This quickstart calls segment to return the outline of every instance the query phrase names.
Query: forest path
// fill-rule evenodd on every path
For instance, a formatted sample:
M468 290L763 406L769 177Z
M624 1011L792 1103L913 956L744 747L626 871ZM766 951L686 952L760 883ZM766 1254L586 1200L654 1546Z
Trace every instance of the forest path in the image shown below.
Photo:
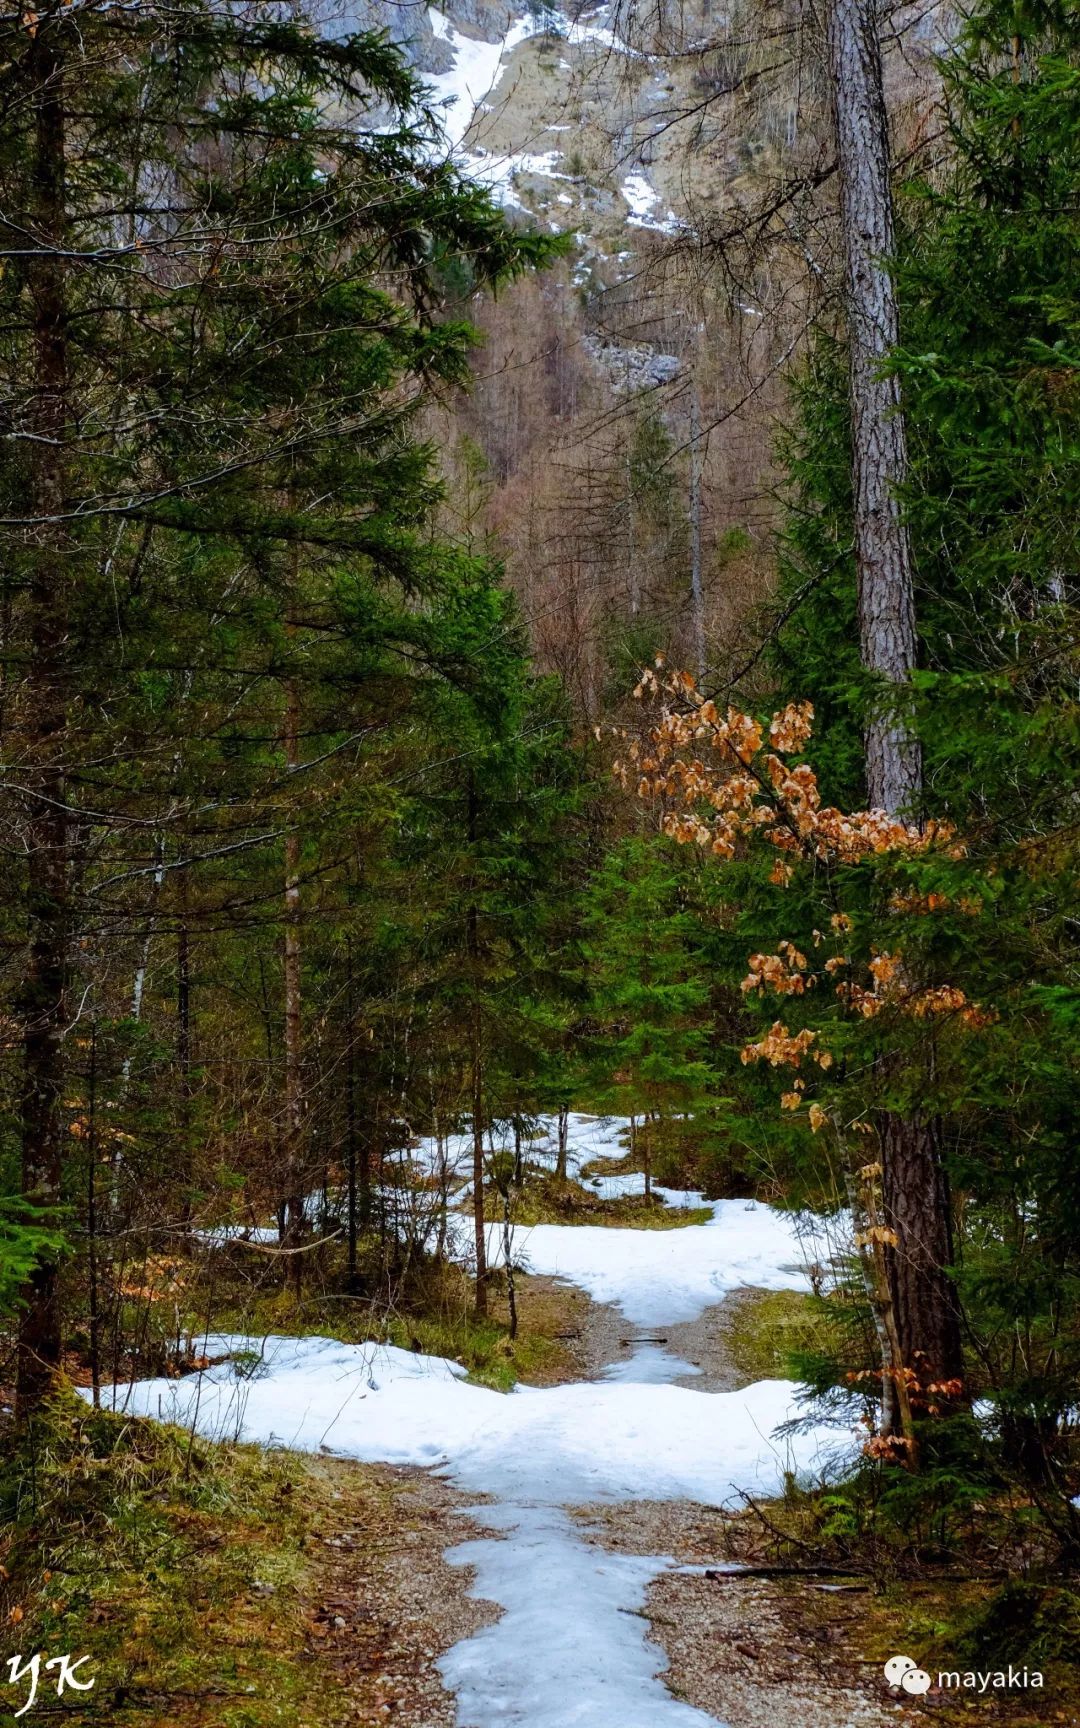
M713 1725L830 1728L898 1720L878 1674L864 1688L857 1657L842 1666L847 1683L830 1704L818 1670L804 1686L793 1673L793 1647L763 1627L757 1646L746 1643L746 1611L731 1605L746 1583L705 1577L706 1566L725 1564L725 1512L745 1490L768 1496L788 1470L811 1470L839 1441L835 1430L803 1430L777 1441L776 1430L796 1411L797 1386L773 1378L734 1388L715 1322L726 1296L752 1285L776 1292L808 1289L800 1224L758 1202L712 1202L708 1221L666 1231L544 1224L525 1232L513 1251L538 1275L577 1287L606 1311L586 1320L584 1347L594 1377L503 1394L468 1382L459 1364L379 1345L348 1345L318 1337L214 1340L211 1348L233 1354L202 1375L118 1389L128 1408L193 1425L209 1436L243 1438L386 1465L433 1467L429 1495L446 1488L445 1512L427 1521L426 1541L443 1552L435 1588L443 1598L466 1596L479 1616L448 1646L436 1636L424 1648L454 1700L456 1728L699 1728ZM623 1157L618 1131L580 1117L580 1160ZM732 1664L764 1668L744 1687L742 1716ZM725 1618L738 1639L706 1661ZM767 1697L774 1645L783 1697ZM447 1565L462 1576L467 1590L447 1590ZM415 1716L416 1728L437 1728L439 1717ZM603 1179L623 1187L637 1179L620 1173Z
M878 1728L917 1722L918 1712L900 1708L884 1694L878 1665L866 1659L864 1640L869 1598L815 1587L813 1583L703 1574L752 1551L754 1533L745 1518L690 1500L649 1499L647 1479L640 1498L567 1507L564 1514L589 1568L608 1556L666 1555L675 1563L653 1580L627 1625L638 1625L646 1661L659 1672L667 1701L691 1707L690 1720L727 1723L728 1728ZM333 1490L329 1519L320 1526L308 1657L345 1681L356 1703L356 1727L386 1719L404 1728L463 1728L475 1718L459 1712L457 1695L444 1682L446 1655L467 1652L485 1631L493 1647L506 1637L505 1612L480 1586L476 1566L450 1563L491 1546L491 1532L475 1517L476 1496L463 1494L442 1473L412 1466L361 1466L331 1456L310 1461ZM573 1348L582 1374L600 1374L613 1347L626 1368L628 1326L618 1310L575 1293ZM741 1298L736 1294L669 1334L668 1345L712 1355L715 1378L738 1378L728 1340L730 1319ZM369 1503L372 1480L393 1490L393 1516L365 1533L358 1507ZM552 1701L562 1720L569 1722L575 1687L568 1673ZM521 1307L549 1293L550 1279L524 1278ZM546 1717L508 1713L503 1720L529 1728ZM634 1720L663 1723L663 1704ZM515 1661L526 1665L531 1651L514 1644ZM583 1718L622 1726L613 1708L609 1716Z

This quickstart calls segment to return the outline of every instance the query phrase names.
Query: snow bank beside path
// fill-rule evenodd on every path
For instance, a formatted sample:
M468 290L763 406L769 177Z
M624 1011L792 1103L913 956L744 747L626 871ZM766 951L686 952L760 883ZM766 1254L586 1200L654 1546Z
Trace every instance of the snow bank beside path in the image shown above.
M737 1489L771 1492L788 1468L813 1471L835 1445L835 1431L814 1430L776 1442L773 1431L796 1412L794 1383L766 1380L736 1392L707 1394L656 1381L652 1359L642 1359L643 1380L620 1379L500 1393L466 1382L463 1368L450 1361L383 1346L343 1344L332 1339L271 1337L264 1341L261 1366L240 1378L231 1361L182 1380L154 1379L116 1388L115 1408L193 1427L208 1438L257 1442L313 1452L323 1450L364 1461L445 1467L460 1485L517 1503L551 1506L641 1496L721 1504ZM259 1353L258 1340L210 1337L207 1352Z
M676 1564L670 1557L611 1553L593 1543L563 1508L600 1501L681 1500L720 1506L739 1492L774 1493L788 1472L816 1474L854 1451L852 1436L819 1425L779 1439L777 1430L799 1413L795 1383L768 1379L735 1392L705 1393L669 1383L694 1367L647 1338L599 1381L501 1394L469 1383L460 1364L387 1346L346 1344L327 1338L209 1336L206 1354L232 1358L188 1379L140 1381L102 1393L119 1410L187 1425L205 1436L443 1470L461 1487L497 1500L471 1511L494 1535L450 1550L450 1562L476 1568L472 1593L502 1606L501 1620L446 1652L437 1665L457 1697L461 1728L703 1728L715 1719L675 1699L662 1683L664 1656L648 1637L643 1611L649 1582ZM531 1269L570 1280L599 1301L616 1303L633 1326L648 1327L691 1319L738 1286L805 1289L807 1259L826 1257L822 1243L800 1220L752 1201L713 1202L709 1222L666 1231L547 1225L516 1233L511 1254ZM590 1161L622 1159L625 1122L572 1116L567 1171L577 1175ZM467 1171L473 1153L468 1135L456 1135L441 1149L429 1139L401 1154L435 1176L445 1163ZM556 1124L548 1118L542 1136L526 1145L529 1161L555 1164ZM611 1194L640 1191L640 1175L588 1177ZM472 1221L457 1211L446 1220L459 1253L466 1254ZM670 1204L698 1205L702 1197L663 1192ZM501 1229L490 1227L492 1263L501 1251Z
M643 1326L669 1325L694 1319L734 1289L749 1286L771 1290L810 1290L807 1262L815 1258L821 1245L805 1218L780 1213L752 1199L713 1202L710 1222L670 1230L544 1225L516 1232L512 1252L516 1263L532 1272L562 1278L584 1289L595 1301L616 1304L631 1323ZM493 1227L488 1251L494 1264L501 1254L501 1234Z
M680 1498L718 1506L740 1490L769 1494L787 1471L816 1471L851 1448L833 1429L814 1429L778 1441L775 1430L796 1412L794 1384L773 1379L730 1393L705 1394L664 1383L687 1366L668 1352L643 1345L605 1381L499 1393L467 1383L459 1364L383 1346L350 1346L327 1338L209 1338L209 1352L229 1350L241 1358L179 1382L162 1379L116 1388L117 1408L192 1426L209 1438L250 1440L374 1461L440 1467L460 1486L498 1500L469 1510L494 1535L449 1550L450 1563L476 1569L471 1594L500 1604L500 1620L445 1652L437 1667L457 1698L457 1720L470 1728L585 1728L709 1728L715 1719L675 1699L663 1684L664 1656L648 1636L644 1611L649 1583L676 1565L670 1557L614 1554L595 1544L562 1508L599 1501ZM263 1357L255 1371L238 1374L246 1352Z

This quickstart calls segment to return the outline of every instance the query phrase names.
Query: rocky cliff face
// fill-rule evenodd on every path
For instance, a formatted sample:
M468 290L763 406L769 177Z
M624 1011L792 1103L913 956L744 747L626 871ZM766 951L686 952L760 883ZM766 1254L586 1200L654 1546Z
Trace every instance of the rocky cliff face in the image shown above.
M472 477L478 450L489 493L486 511L525 605L542 662L558 667L587 714L596 714L614 640L649 623L658 644L684 650L689 544L700 542L710 650L716 664L737 650L741 623L769 580L776 509L772 456L776 427L786 410L785 373L822 306L831 317L832 147L827 96L814 20L800 0L565 0L567 11L539 0L441 0L438 6L395 0L312 0L333 29L383 28L399 43L428 86L447 149L517 220L574 237L568 263L471 310L486 332L473 397L455 408L438 438L452 468L456 450ZM917 6L893 14L886 66L897 151L903 154L933 123L935 48L941 45L944 12ZM722 238L743 229L750 244Z
M429 83L450 147L508 208L527 212L554 231L577 233L585 269L637 250L642 234L687 235L769 175L791 176L819 157L826 103L811 24L785 0L720 8L711 0L614 0L601 4L570 0L566 11L543 0L441 0L439 7L392 0L344 0L343 16L386 29ZM932 55L943 39L943 7L913 7L891 20L895 38L887 58L893 106L901 132L933 101Z

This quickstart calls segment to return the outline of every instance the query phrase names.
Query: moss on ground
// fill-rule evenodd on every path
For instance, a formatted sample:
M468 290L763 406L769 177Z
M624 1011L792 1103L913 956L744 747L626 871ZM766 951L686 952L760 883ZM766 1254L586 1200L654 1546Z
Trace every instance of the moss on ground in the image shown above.
M584 1224L615 1228L669 1230L707 1223L712 1217L711 1207L680 1209L667 1206L659 1197L631 1196L604 1198L585 1183L571 1178L563 1180L548 1173L527 1182L522 1190L514 1193L511 1203L511 1221L516 1226L527 1228L539 1224ZM489 1223L501 1222L502 1213L489 1208ZM613 1173L611 1166L604 1166L604 1174L623 1173L621 1167Z
M347 1691L300 1659L308 1636L309 1535L319 1522L324 1492L299 1457L250 1447L212 1446L175 1429L92 1411L71 1395L61 1394L18 1447L11 1443L0 1476L0 1520L6 1527L0 1545L0 1609L13 1649L89 1656L80 1677L95 1676L93 1692L65 1695L65 1706L116 1728L278 1728L333 1728L349 1719ZM25 1696L6 1686L0 1689L0 1723L7 1727ZM58 1707L44 1673L35 1712Z
M827 1323L820 1302L811 1295L796 1291L745 1290L733 1294L724 1310L727 1343L741 1383L747 1384L757 1380L790 1377L792 1358L824 1346Z
M519 1381L545 1383L571 1377L572 1363L565 1342L556 1337L543 1312L535 1313L523 1302L519 1335L511 1340L502 1274L492 1276L490 1317L476 1317L472 1282L459 1267L430 1265L414 1278L392 1307L370 1296L346 1295L338 1291L314 1291L298 1299L281 1289L247 1292L240 1301L215 1307L214 1330L263 1336L274 1333L290 1336L331 1336L347 1343L379 1342L451 1359L465 1367L472 1381L506 1391Z

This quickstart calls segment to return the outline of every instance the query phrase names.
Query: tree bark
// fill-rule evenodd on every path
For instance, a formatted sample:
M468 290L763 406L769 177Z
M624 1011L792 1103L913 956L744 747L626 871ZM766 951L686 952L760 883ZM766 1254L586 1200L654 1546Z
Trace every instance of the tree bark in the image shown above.
M62 520L65 506L68 369L64 264L61 258L66 224L66 161L63 24L50 15L40 22L27 53L27 74L36 117L30 226L39 249L28 265L35 375L34 438L28 446L32 513L36 520L30 547L29 652L24 686L27 748L31 764L26 832L29 957L18 1005L23 1041L22 1192L31 1201L52 1206L61 1199L63 1164L64 1035L69 938L69 826L64 756L67 715L64 664L72 543ZM47 1394L62 1361L58 1262L48 1255L39 1262L26 1291L18 1345L17 1405L20 1416L30 1416Z
M284 1132L283 1141L285 1228L282 1246L292 1251L285 1260L286 1279L297 1295L301 1292L304 1256L294 1251L301 1245L305 1231L303 1179L304 1165L304 1134L302 1072L302 1028L300 836L295 820L288 820L284 844ZM291 775L300 764L300 710L298 680L291 669L285 681L283 731L283 747L287 772ZM290 588L287 603L286 638L291 645L296 633L293 613L298 575L296 550L291 555Z
M928 1382L961 1377L963 1364L959 1312L955 1291L947 1270L952 1262L951 1199L946 1175L940 1159L936 1123L886 1114L879 1125L883 1172L883 1209L885 1223L898 1235L900 1247L888 1256L893 1309L904 1362Z
M475 1309L478 1316L486 1316L488 1309L488 1283L484 1199L484 1170L483 1021L480 994L479 924L477 907L474 901L468 907L466 938L472 978L473 998L471 1072L473 1148L473 1209L475 1260ZM467 794L467 833L470 844L475 844L477 837L478 801L473 777L470 772Z
M100 1408L100 1326L97 1221L97 1202L96 1179L98 1155L97 1112L97 1019L91 1024L90 1057L88 1085L87 1194L87 1255L89 1348L93 1407Z
M472 1053L473 1200L474 1238L476 1264L475 1275L475 1308L478 1316L486 1316L488 1309L488 1275L487 1270L484 1195L484 1156L483 1137L484 1121L482 1031L480 1011L478 1003L474 1011ZM470 919L475 920L475 912L470 909Z
M889 139L876 11L871 0L830 0L826 41L833 92L847 297L854 528L861 659L867 669L895 689L909 683L917 650L913 560L898 495L907 473L906 435L898 379L884 370L900 334L893 278L894 232ZM961 1358L959 1319L947 1268L952 1260L950 1202L932 1125L917 1120L887 1115L880 1124L885 1221L898 1233L899 1247L889 1255L893 1307L904 1364L929 1368L934 1378L958 1375ZM865 740L868 803L891 814L916 813L922 792L921 752L908 714L876 692Z
M861 658L866 668L894 686L908 682L917 658L912 556L897 493L907 473L906 439L898 378L883 371L898 338L897 302L891 271L895 243L889 141L876 13L871 0L833 0L828 9L827 44L833 95L845 264L849 350L853 496ZM869 804L893 813L915 807L921 792L921 754L908 718L878 700L866 731L866 773Z
M564 1183L567 1179L568 1155L568 1129L569 1107L566 1103L559 1106L558 1116L556 1177Z
M357 1287L357 1252L358 1222L357 1211L358 1129L356 1105L356 1019L353 951L351 940L347 948L346 1055L346 1162L347 1184L347 1279L350 1292Z
M689 474L689 505L691 548L691 599L695 670L699 685L704 683L706 669L705 609L702 564L702 502L701 497L702 475L700 395L696 370L691 378Z
M193 1165L193 1128L191 970L189 919L189 886L187 869L180 869L178 890L176 1023L176 1061L179 1086L178 1119L183 1186L181 1221L185 1246L190 1245Z

